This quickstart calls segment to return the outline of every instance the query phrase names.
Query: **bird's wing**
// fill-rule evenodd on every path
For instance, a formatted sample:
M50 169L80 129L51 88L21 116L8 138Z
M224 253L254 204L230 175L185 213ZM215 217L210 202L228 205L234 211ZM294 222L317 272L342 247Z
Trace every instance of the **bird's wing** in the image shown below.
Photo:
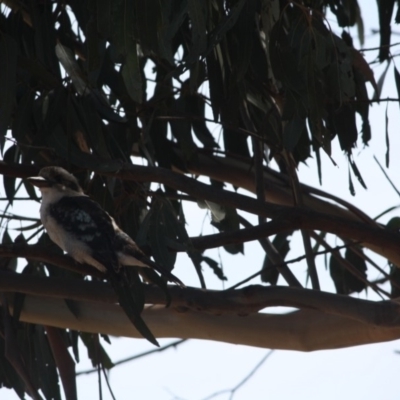
M111 267L115 270L119 268L118 258L114 248L114 242L115 234L111 218L101 207L98 203L86 196L76 196L72 197L64 197L50 207L49 211L52 218L65 230L78 241L82 241L90 248L92 252L91 256L98 261L108 269Z

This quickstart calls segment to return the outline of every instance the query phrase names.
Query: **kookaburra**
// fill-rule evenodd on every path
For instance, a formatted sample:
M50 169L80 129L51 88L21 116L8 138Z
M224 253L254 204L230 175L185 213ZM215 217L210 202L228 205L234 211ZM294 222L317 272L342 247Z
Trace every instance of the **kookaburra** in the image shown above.
M28 178L29 182L40 189L42 196L42 201L40 211L41 220L50 238L60 247L79 263L86 263L103 272L110 270L119 271L120 266L136 266L153 268L168 280L184 287L182 282L168 270L160 266L151 260L142 252L133 239L120 229L114 220L100 205L85 194L74 176L62 168L58 167L46 167L41 169L38 176Z

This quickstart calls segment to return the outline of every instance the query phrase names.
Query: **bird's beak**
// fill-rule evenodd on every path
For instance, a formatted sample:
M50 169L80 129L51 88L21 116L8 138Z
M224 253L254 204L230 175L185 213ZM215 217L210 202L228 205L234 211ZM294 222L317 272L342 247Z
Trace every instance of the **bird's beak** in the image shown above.
M40 188L46 188L51 186L49 182L45 179L39 176L34 176L36 177L28 177L27 179L31 184Z

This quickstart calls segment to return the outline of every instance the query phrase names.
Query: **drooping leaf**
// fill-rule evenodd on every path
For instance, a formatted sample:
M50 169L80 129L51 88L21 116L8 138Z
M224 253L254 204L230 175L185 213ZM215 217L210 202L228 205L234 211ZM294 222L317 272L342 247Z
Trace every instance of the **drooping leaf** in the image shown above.
M397 69L395 65L394 70L394 75L398 96L400 99L400 74Z
M348 170L349 189L349 191L352 196L355 196L356 192L355 191L354 185L352 180L350 168Z
M288 151L293 152L297 146L300 139L306 132L306 123L305 119L300 118L296 116L290 120L285 126L283 133L283 145Z
M388 105L387 103L385 114L385 133L386 151L385 160L386 164L386 168L389 168L390 158L390 143L388 125L389 125L388 112Z
M385 81L386 75L391 64L391 60L392 59L388 60L386 67L383 72L379 78L377 83L376 85L375 92L373 98L374 100L378 100L381 98L382 88L383 90L383 85ZM395 71L395 75L396 73L396 69L394 69Z
M390 276L391 294L392 298L396 298L400 297L400 269L396 265L390 264Z
M186 96L181 95L177 100L173 102L172 110L174 117L170 121L171 130L173 135L176 139L181 149L185 159L189 160L196 155L197 147L194 142L191 131L191 125L190 121L187 117L188 105L187 107L186 100L187 102Z
M221 221L212 220L211 223L215 227L222 232L229 231L234 231L239 230L240 225L239 224L239 218L236 209L229 207L225 207L225 216ZM224 248L228 253L232 254L243 253L244 251L244 247L243 242L239 244L235 244L225 245Z
M76 60L73 52L68 48L59 43L56 46L56 54L60 62L71 79L76 90L80 95L84 95L90 91L88 84L81 69L78 64Z
M0 83L1 87L0 94L0 139L5 135L10 124L11 114L15 106L17 61L17 45L14 39L5 33L0 33Z
M378 7L379 22L380 28L380 43L379 58L381 62L389 59L389 49L391 33L391 29L390 25L392 17L394 6L395 0L388 0L386 1L380 1L377 3Z
M58 380L58 375L52 352L49 345L47 336L44 331L43 327L39 325L35 325L35 329L33 337L33 341L35 352L35 362L32 366L32 370L37 372L40 387L46 399L61 400L60 386Z
M84 332L80 332L79 336L87 349L88 356L92 362L92 367L96 367L101 364L105 369L111 369L114 365L111 360L104 348L101 344L99 340L98 335Z
M349 152L355 145L357 140L358 134L356 123L356 118L355 111L349 105L344 105L336 110L333 115L335 128L339 138L339 142L342 150Z
M353 172L360 183L364 189L367 189L367 187L355 162L351 154L348 157L349 163Z
M206 117L205 112L205 103L203 99L196 95L197 96L186 96L186 109L189 114L193 117L191 124L192 124L193 131L197 138L206 147L218 147L217 143L209 130L205 120Z
M6 258L1 257L0 260L0 265L1 269L8 269L15 272L17 267L17 263L18 259L14 257L15 258ZM8 230L7 226L4 230L1 243L4 244L11 244L14 242L13 241L8 231Z
M208 53L223 39L225 35L235 24L241 13L243 7L247 0L238 0L232 7L229 12L222 20L215 29L211 32L207 52Z
M222 268L220 267L219 263L209 257L205 256L202 256L202 261L204 261L213 271L216 276L222 281L226 281L228 279L227 278L224 274L224 272Z
M223 79L223 73L217 59L215 52L207 56L207 70L211 102L211 107L213 114L213 118L216 123L219 118L221 110L223 99L224 88Z
M268 255L266 255L263 264L262 268L262 272L260 276L262 282L270 283L272 285L276 285L279 277L279 273L277 269L272 261ZM289 233L280 233L276 235L272 242L272 244L279 253L282 259L284 261L290 249L290 242L287 238L292 235L292 232Z
M330 259L329 268L330 266L330 273L335 285L337 293L346 295L355 292L360 292L367 287L365 283L351 272L336 258L332 255ZM360 276L366 279L366 271L367 269L365 260L351 249L347 249L345 255L345 259L353 266Z
M16 192L16 178L8 175L3 175L3 181L5 193L8 201L12 206L14 198ZM18 162L19 155L19 151L17 145L12 145L4 154L4 161L11 164Z
M132 99L140 104L142 101L142 81L137 52L136 47L133 42L126 56L125 61L123 65L121 73L126 86L128 92Z
M207 10L207 6L206 2L194 0L188 0L188 13L190 18L192 30L191 28L192 33L191 44L189 55L186 61L190 63L200 58L205 52L207 48L207 32L206 23L208 16Z

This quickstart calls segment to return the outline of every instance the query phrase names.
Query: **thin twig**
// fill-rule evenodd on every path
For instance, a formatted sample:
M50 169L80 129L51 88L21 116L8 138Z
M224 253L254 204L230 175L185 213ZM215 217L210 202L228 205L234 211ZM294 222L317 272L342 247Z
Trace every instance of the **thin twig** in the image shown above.
M203 399L204 400L209 400L211 399L219 396L226 393L230 393L230 395L229 400L232 400L237 390L239 390L258 370L272 354L275 350L271 350L266 354L265 354L258 364L254 367L246 377L234 387L230 389L227 389L216 392L209 396Z
M168 349L172 347L176 347L181 344L187 341L189 339L181 339L168 344L162 347L155 349L154 349L125 358L115 362L113 362L114 366L114 367L123 364L149 355L155 353L161 352ZM87 370L81 371L76 374L77 376L85 374L89 374L93 373L97 371L96 369L89 369L91 370Z
M396 187L392 181L389 177L384 169L379 162L376 156L374 155L373 157L376 162L384 175L388 181L389 183L395 191L396 192L398 196L400 196L400 192Z

